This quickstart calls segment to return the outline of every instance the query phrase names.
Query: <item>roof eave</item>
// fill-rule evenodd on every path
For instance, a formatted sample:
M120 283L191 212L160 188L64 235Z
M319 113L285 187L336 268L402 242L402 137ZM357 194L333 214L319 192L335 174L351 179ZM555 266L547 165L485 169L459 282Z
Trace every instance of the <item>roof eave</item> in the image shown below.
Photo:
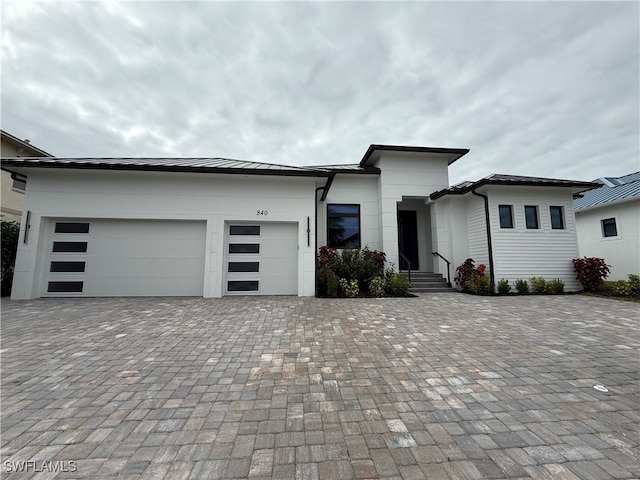
M371 144L365 153L359 165L365 167L376 151L392 151L399 152L422 153L429 153L452 154L455 156L447 162L450 165L469 152L469 149L462 149L438 147L424 147L412 146L390 145Z
M448 189L439 190L430 195L430 200L435 200L446 195L463 195L476 189L481 187L490 185L497 186L525 186L544 187L567 188L572 188L577 189L574 194L583 192L601 187L601 184L593 182L575 182L567 183L526 181L527 180L515 181L494 180L490 178L486 178L478 181L466 187L460 189L456 191L452 191Z
M245 175L268 176L311 177L321 178L325 178L334 174L331 172L316 171L308 170L280 170L237 168L219 168L184 166L144 165L122 164L95 164L79 162L53 163L37 163L33 162L27 163L23 161L17 162L3 159L2 169L11 172L23 173L19 171L25 169L58 169L91 170L128 171L146 171L188 173L227 174Z

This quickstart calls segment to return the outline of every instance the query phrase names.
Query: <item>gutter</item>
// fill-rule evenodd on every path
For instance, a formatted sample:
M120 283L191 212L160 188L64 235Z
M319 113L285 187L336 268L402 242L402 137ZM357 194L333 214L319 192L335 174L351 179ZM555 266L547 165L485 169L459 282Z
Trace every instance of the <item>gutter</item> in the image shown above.
M490 284L495 286L495 279L494 268L493 255L492 242L490 221L490 217L488 196L477 192L474 188L470 191L474 195L483 198L484 202L485 216L486 227L488 246L489 265L490 271Z
M325 201L336 174L335 173L328 177L326 182L324 186L318 187L315 190L314 196L315 208L315 243L314 258L317 259L318 253L318 198L317 196L319 191L322 190L323 192L320 201L323 202ZM314 295L317 295L317 281L314 284ZM314 266L314 272L315 270L315 264Z

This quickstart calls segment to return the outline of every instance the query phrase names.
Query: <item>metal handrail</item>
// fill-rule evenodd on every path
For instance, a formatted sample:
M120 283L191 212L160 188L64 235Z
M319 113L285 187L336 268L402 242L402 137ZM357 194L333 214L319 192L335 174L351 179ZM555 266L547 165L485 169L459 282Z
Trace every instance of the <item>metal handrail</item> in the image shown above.
M437 252L432 252L432 255L440 257L443 260L447 263L447 277L448 287L450 287L452 286L450 276L450 269L451 261L450 263L447 259Z
M400 252L399 251L399 256L407 263L408 269L408 280L411 284L411 262L405 255Z

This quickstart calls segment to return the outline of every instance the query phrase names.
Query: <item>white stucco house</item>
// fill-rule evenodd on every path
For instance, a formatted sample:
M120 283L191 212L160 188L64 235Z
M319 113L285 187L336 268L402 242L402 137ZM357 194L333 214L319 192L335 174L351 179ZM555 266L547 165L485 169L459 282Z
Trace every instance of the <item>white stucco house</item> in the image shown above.
M238 294L286 294L312 297L315 293L315 260L319 246L370 248L385 251L388 260L403 269L448 274L445 260L451 263L451 274L468 256L487 266L494 280L539 277L564 279L567 291L579 289L570 260L578 256L573 200L575 194L599 186L590 182L498 175L449 187L448 167L466 154L468 149L370 145L359 164L298 167L214 158L3 158L1 168L28 177L29 186L26 196L12 292L12 299L26 299L44 296L123 296L128 295L217 297Z
M602 187L588 191L575 200L574 204L580 256L603 258L610 267L609 280L626 280L629 274L640 275L640 171L620 177L603 177L593 181Z

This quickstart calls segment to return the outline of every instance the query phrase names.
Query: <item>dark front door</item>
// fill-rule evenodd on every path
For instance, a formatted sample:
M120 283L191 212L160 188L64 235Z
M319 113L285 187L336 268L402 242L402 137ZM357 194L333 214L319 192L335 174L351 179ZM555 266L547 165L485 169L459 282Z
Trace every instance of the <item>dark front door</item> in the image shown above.
M418 242L417 227L417 218L416 211L408 210L398 210L398 217L399 252L411 262L411 270L419 270ZM404 258L400 255L399 266L400 270L408 270L408 264Z

